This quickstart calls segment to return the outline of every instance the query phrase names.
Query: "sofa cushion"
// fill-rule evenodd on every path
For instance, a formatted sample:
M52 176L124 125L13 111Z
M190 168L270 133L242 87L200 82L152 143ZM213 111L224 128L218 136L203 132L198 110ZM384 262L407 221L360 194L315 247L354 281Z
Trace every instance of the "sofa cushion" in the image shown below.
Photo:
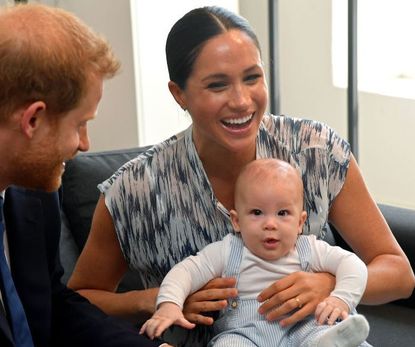
M366 317L370 326L370 332L367 340L372 346L379 347L406 346L404 347L415 346L415 330L413 326L415 319L415 310L407 307L390 303L390 304L371 306L363 305L359 305L357 309L358 312Z

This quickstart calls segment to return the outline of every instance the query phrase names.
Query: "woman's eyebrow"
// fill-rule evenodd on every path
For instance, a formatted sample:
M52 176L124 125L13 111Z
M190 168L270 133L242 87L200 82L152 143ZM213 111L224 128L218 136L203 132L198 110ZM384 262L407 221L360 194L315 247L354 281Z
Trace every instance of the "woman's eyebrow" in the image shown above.
M205 81L211 79L223 79L228 77L227 74L223 73L214 73L203 78L202 81ZM261 66L257 64L254 65L249 67L243 71L244 74L252 72L258 69L259 68L261 68Z

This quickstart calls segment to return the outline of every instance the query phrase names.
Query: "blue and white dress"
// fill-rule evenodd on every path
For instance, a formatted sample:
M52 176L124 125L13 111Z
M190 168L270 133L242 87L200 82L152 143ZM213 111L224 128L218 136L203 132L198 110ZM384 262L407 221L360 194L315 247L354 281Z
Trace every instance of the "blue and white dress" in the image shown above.
M186 257L195 254L208 244L220 240L233 230L228 211L216 198L192 140L192 125L188 129L153 147L124 165L110 178L98 186L105 195L105 202L112 216L122 251L129 267L137 273L146 288L158 287L171 267ZM331 204L343 186L350 159L350 146L329 127L319 122L282 116L264 115L257 137L256 158L277 158L287 161L297 167L303 178L305 206L308 216L302 234L313 234L322 239L328 229L327 219ZM171 332L174 337L165 336L167 341L177 346L206 346L209 337L204 327L189 331L174 326Z

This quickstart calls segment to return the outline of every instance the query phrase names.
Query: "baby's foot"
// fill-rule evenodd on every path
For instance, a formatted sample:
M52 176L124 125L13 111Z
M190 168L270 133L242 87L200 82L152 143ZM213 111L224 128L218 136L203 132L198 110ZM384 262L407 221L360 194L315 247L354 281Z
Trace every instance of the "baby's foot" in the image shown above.
M351 315L341 322L329 328L321 335L317 344L317 347L356 347L365 341L369 333L369 325L365 317L359 314Z

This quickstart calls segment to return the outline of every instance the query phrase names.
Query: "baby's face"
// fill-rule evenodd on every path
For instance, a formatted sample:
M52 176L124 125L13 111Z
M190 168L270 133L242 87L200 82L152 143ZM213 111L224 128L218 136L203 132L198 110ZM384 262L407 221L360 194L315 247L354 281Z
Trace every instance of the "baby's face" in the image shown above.
M288 254L294 247L298 236L301 232L307 214L302 210L302 194L296 180L282 179L265 179L265 181L259 182L249 182L243 189L236 202L236 211L231 212L232 222L236 231L241 233L245 245L253 254L265 260L275 260Z

